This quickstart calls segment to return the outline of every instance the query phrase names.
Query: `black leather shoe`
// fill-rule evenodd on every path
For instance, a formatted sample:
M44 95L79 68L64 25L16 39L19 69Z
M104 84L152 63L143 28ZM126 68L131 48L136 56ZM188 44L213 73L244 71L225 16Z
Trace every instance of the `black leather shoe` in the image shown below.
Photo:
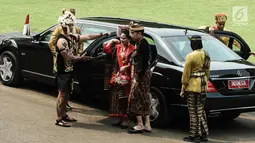
M205 136L201 136L203 137L200 137L201 142L208 142L208 138Z
M200 143L200 138L198 137L187 136L189 137L184 137L183 140L187 142L191 142Z
M66 108L69 108L70 110L74 109L68 104L67 103Z

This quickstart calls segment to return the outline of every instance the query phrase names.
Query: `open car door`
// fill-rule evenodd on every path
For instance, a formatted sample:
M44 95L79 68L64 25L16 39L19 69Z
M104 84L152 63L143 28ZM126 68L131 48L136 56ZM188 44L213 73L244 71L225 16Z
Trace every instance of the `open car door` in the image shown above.
M112 33L109 37L105 35L97 39L90 44L88 48L85 49L86 55L89 56L93 57L93 59L84 62L80 62L74 65L76 69L75 72L76 79L79 83L80 89L82 90L84 94L88 94L94 97L100 96L104 94L104 91L108 89L111 73L111 68L112 70L111 63L111 57L110 55L106 55L103 50L103 43L113 38L116 38L116 33Z
M217 38L232 50L244 59L247 60L249 58L251 50L250 49L250 48L246 42L237 34L233 32L227 31L215 31L214 33ZM208 32L206 29L203 31Z

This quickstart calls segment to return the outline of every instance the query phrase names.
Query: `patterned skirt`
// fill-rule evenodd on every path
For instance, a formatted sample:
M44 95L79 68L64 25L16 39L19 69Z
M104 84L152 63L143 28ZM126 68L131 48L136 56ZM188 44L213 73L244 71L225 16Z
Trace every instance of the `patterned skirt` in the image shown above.
M204 108L206 97L206 95L204 94L191 92L187 92L186 94L186 98L189 112L190 120L190 136L207 136L209 133L208 129L207 120L206 114Z
M151 103L150 98L150 88L151 74L152 74L150 70L147 70L143 78L136 85L132 85L132 83L131 82L131 87L129 101L129 114L132 115L149 115L150 111L150 107Z
M127 117L128 100L128 96L130 91L130 87L128 86L112 86L111 89L111 98L110 111L109 116L114 117ZM127 102L123 102L119 99L124 99L125 101L125 97Z

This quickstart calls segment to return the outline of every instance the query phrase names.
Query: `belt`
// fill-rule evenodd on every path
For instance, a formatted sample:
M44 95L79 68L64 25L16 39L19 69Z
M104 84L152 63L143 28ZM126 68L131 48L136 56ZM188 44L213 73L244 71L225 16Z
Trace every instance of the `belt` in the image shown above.
M196 77L194 78L198 77L202 77L205 76L205 72L193 72L195 73L191 73L191 77Z

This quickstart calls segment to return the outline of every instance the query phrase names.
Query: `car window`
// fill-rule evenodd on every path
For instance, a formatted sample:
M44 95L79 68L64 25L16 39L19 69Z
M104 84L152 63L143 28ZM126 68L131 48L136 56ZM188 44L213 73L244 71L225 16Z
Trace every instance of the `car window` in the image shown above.
M99 46L94 48L91 52L94 58L95 57L100 56L100 53L104 53L103 46L109 42L110 40L115 39L118 37L116 36L112 37L110 37L106 38L101 41L100 40Z
M50 30L45 33L44 34L41 39L41 41L50 41L50 38L53 32L53 30Z
M43 33L42 31L43 35L42 33L41 37L40 41L47 41L48 42L49 41L52 34L54 30L58 25L57 24L48 29L48 32L46 29Z
M102 32L106 32L106 31L108 32L112 32L117 30L114 28L100 26L96 25L88 24L83 24L81 28L81 34L97 34ZM84 42L84 46L83 50L84 50L95 40L88 40Z
M233 51L218 40L210 36L202 36L202 39L203 49L208 52L212 61L224 61L240 59L242 58L235 53ZM176 37L165 37L163 38L171 50L178 59L182 61L185 61L187 54L191 53L192 51L191 47L190 46L190 41L187 36L180 36Z
M51 28L41 36L41 41L45 41L49 42L52 34L55 29L55 27L56 29L58 25L56 25ZM75 25L79 27L80 27L80 24Z
M225 36L222 35L217 37L221 38L220 39L220 41L221 41L227 46L234 51L241 51L241 45L239 41L237 39L227 36L223 35Z

